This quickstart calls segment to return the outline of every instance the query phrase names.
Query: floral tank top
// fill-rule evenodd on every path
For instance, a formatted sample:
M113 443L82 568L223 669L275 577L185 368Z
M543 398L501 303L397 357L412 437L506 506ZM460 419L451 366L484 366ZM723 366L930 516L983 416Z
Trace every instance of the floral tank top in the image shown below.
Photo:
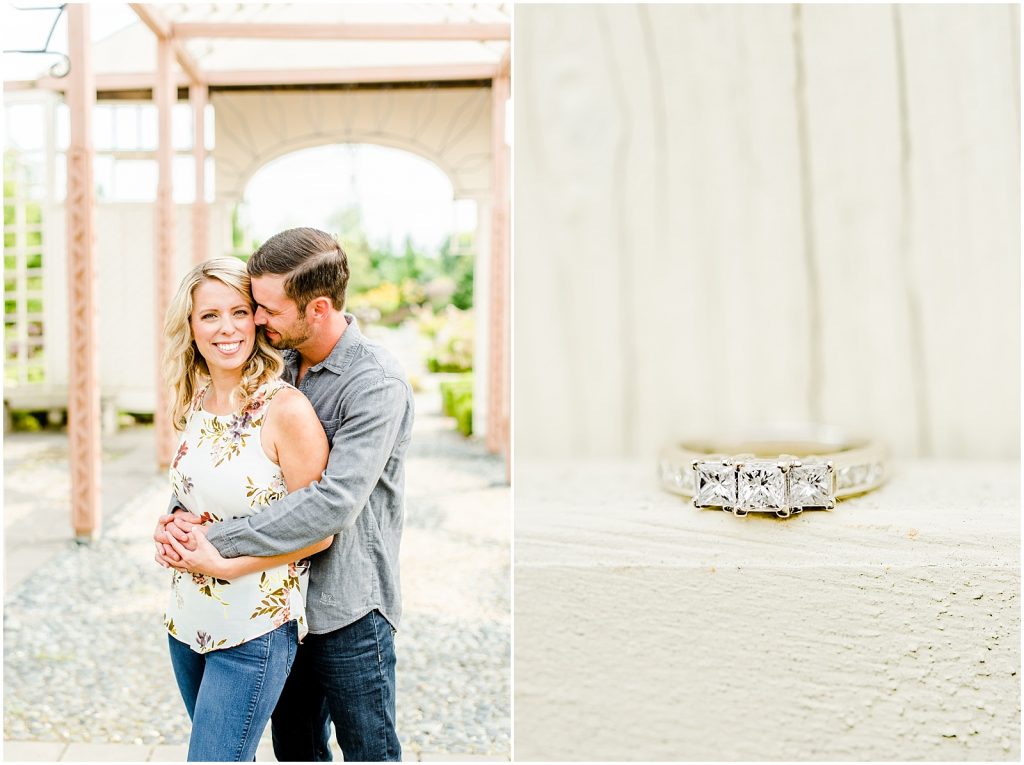
M187 421L170 472L171 484L180 504L203 519L203 525L256 514L288 492L280 468L264 452L260 435L270 402L281 389L292 386L278 379L262 385L240 411L227 415L212 415L202 408L209 384L197 393L187 413ZM173 571L170 600L164 616L164 627L174 637L199 653L233 647L276 629L292 619L297 621L300 640L307 632L303 594L307 591L309 561L305 560L226 580L204 575Z

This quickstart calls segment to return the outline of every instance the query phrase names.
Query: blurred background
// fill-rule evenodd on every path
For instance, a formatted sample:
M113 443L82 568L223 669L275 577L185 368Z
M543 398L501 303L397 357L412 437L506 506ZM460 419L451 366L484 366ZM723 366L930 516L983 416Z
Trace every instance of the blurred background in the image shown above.
M28 4L3 4L4 143L4 746L7 759L114 760L184 759L189 724L171 674L160 619L169 580L152 560L150 536L167 500L166 465L174 447L157 373L164 309L180 278L196 262L229 254L245 261L264 240L285 228L313 225L339 236L351 266L348 305L366 333L399 356L416 393L417 423L408 462L408 505L402 551L405 616L399 636L398 726L407 758L509 758L509 183L510 9L504 4ZM265 740L259 759L273 758Z
M151 311L154 289L133 289L161 279L153 264L171 262L171 283L195 260L232 253L244 260L270 235L298 224L320 227L341 237L353 264L349 306L367 325L400 330L420 349L410 373L475 371L475 424L467 411L462 427L479 435L502 430L506 404L490 395L490 378L506 373L487 361L493 325L502 325L501 307L491 298L491 263L508 260L491 242L496 200L493 179L491 71L501 64L507 40L473 40L473 25L491 35L491 22L509 23L503 7L405 6L389 15L360 4L343 10L287 4L257 6L175 5L143 12L155 29L176 24L172 47L178 59L170 76L178 95L170 99L168 184L172 200L166 215L158 202L161 109L153 94L158 37L127 4L108 4L92 14L90 51L97 98L91 113L98 310L100 384L107 429L115 426L118 413L152 415L156 402ZM66 55L67 15L55 9L10 6L7 10L6 49L5 58L5 411L18 427L32 427L24 412L48 413L50 422L60 419L68 385L66 224L65 205L71 112L64 94L70 82ZM384 20L449 27L451 39L390 40L386 29L306 39L314 27L336 23L379 24ZM120 350L136 348L132 367L120 365ZM163 245L155 232L166 224L173 234ZM488 442L492 451L503 451L499 432ZM257 25L256 37L235 25ZM124 315L146 316L125 325ZM416 37L408 26L399 37Z
M687 434L775 422L824 422L883 439L898 456L994 458L1018 455L1020 391L1019 10L1017 6L638 5L518 8L516 15L516 456L652 457L662 443Z

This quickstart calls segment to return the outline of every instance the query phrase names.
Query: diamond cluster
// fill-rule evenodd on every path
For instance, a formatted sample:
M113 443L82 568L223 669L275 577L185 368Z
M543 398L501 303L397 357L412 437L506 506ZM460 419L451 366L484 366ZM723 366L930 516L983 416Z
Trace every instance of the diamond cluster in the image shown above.
M872 487L884 477L884 466L879 462L852 465L839 469L836 478L837 489L842 490L854 489L856 487Z
M692 495L694 492L694 473L689 465L679 466L668 460L663 460L660 465L660 475L662 483L668 485L673 486L682 493Z
M722 460L718 461L696 461L693 466L695 477L694 505L698 507L721 507L742 515L752 512L774 512L782 518L809 507L833 508L835 504L835 476L831 464L820 462L777 462L765 460Z

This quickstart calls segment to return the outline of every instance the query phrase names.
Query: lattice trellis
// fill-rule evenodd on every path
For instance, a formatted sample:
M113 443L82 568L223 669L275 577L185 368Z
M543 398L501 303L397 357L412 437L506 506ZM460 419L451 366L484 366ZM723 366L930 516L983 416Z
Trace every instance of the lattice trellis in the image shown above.
M5 385L10 387L45 382L45 355L43 297L43 234L42 205L30 198L28 168L11 153L5 160L4 217L4 309Z

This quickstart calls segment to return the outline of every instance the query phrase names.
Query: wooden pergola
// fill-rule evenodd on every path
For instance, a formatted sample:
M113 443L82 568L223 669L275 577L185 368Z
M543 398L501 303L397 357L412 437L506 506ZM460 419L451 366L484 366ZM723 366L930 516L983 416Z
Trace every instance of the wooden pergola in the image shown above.
M211 87L490 80L492 132L491 266L489 276L490 313L488 366L489 396L486 444L490 451L503 453L510 470L510 301L509 154L505 139L506 103L510 96L510 51L507 45L499 63L482 62L302 69L206 71L184 43L189 39L416 41L510 41L510 25L506 22L451 21L431 22L282 23L207 21L174 22L157 5L129 4L158 41L154 71L96 76L91 65L89 4L68 4L70 76L56 82L44 77L31 85L65 90L70 117L67 182L67 225L70 333L68 425L72 482L72 522L78 540L92 539L100 525L100 395L97 344L97 281L91 116L97 91L151 89L158 114L155 277L153 322L158 367L162 351L162 323L174 285L174 208L172 190L172 109L181 86L187 87L194 120L195 200L192 205L193 263L207 259L207 216L203 114ZM156 367L157 392L155 416L158 463L165 468L173 453L173 431L165 413L167 398Z

